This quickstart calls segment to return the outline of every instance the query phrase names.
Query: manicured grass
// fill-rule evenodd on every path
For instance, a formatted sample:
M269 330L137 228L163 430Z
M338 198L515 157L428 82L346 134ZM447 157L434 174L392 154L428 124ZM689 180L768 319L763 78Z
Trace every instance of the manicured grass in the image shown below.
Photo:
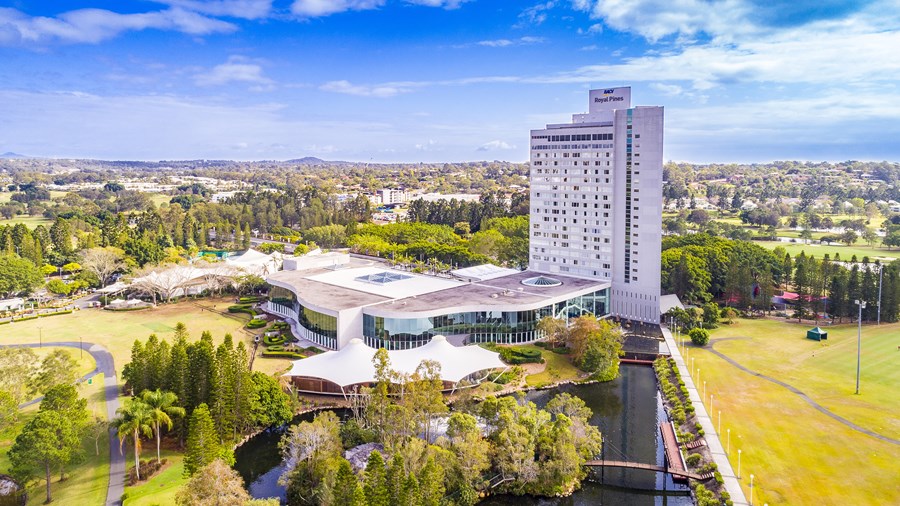
M174 504L178 489L189 480L183 476L183 454L172 450L162 449L162 458L169 460L166 468L162 472L154 475L151 479L136 486L126 487L123 506L146 506ZM142 454L143 460L155 459L155 443L145 445ZM126 459L129 468L133 467L133 453L129 451L129 455Z
M536 374L530 375L526 377L526 384L530 386L539 386L559 381L572 380L581 379L585 374L574 366L567 355L559 354L543 349L533 345L525 345L521 348L535 349L541 351L546 367L543 372Z
M884 247L870 247L865 244L857 244L852 246L836 245L805 244L791 243L775 241L753 241L754 243L769 249L773 249L779 246L783 247L792 257L799 255L801 251L805 251L807 256L813 255L817 258L821 259L827 252L833 260L836 253L840 254L841 260L850 260L854 254L861 261L864 256L868 256L872 259L879 257L892 258L890 259L900 258L900 249L888 249Z
M220 343L226 333L230 333L236 341L243 340L248 348L252 348L253 334L242 329L248 319L247 315L223 315L218 312L224 312L233 299L229 298L219 298L164 304L148 310L128 312L116 312L99 309L87 309L70 314L9 324L0 326L0 344L38 342L38 327L42 328L43 341L78 341L80 335L87 341L101 344L112 352L118 372L130 359L130 350L135 339L145 340L152 332L162 339L172 340L177 322L185 322L192 339L198 339L203 331L210 330L216 343ZM290 365L286 359L262 359L258 357L254 364L254 369L270 374L283 370Z
M54 504L73 504L91 506L104 504L108 485L109 461L109 443L108 438L105 434L100 440L98 456L93 439L85 438L83 445L83 454L85 458L81 463L69 466L67 470L67 479L60 483L58 470L53 473L51 488ZM7 453L15 438L27 421L31 419L38 410L38 406L34 405L23 411L17 424L0 434L0 472L7 472L9 467ZM102 374L91 385L83 384L79 387L79 394L88 400L88 410L106 418L106 409L104 400ZM45 481L39 480L28 486L28 506L44 504L45 496Z
M49 226L54 222L42 216L17 215L10 219L0 219L0 226L7 225L15 225L19 223L23 223L32 229L39 225Z
M900 504L900 483L896 479L896 463L900 457L900 447L856 431L816 410L801 398L784 387L742 371L704 349L688 347L709 394L714 395L712 418L718 424L718 411L722 412L722 441L727 444L726 429L731 429L731 458L733 467L737 468L737 449L742 449L742 471L745 493L749 493L749 474L754 474L754 503L783 504ZM900 405L897 401L896 388L900 383L899 350L900 324L863 327L862 377L861 396L854 395L856 362L856 326L849 324L826 327L830 337L825 344L804 338L810 322L799 324L773 320L741 320L713 331L713 339L728 337L750 337L716 343L715 349L755 372L767 375L792 385L829 410L865 428L895 439L900 439Z

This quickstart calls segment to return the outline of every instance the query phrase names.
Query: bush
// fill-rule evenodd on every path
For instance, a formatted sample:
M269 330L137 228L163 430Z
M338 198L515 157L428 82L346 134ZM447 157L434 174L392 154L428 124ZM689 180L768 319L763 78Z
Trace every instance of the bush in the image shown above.
M311 354L319 354L324 352L325 351L314 346L310 346L310 347L305 348L302 350Z
M257 329L262 328L266 326L268 322L266 320L252 319L246 324L246 328L251 329Z
M244 296L246 297L241 297L239 298L239 302L243 304L251 303L255 303L260 301L260 298L255 296Z
M284 346L279 344L277 345L272 345L267 347L267 351L276 352L280 351L284 351Z
M228 306L228 313L244 313L248 314L252 316L256 316L257 312L248 304L240 304L236 305Z
M689 331L689 335L691 340L693 344L700 346L705 346L709 341L709 334L708 330L699 328L694 328Z
M263 337L263 343L270 348L274 345L280 345L284 344L286 340L284 335L267 336L269 335Z
M543 360L540 350L518 347L503 347L499 349L500 356L503 361L509 364L516 365L527 363L541 363Z
M696 467L701 461L703 457L699 454L694 453L696 454L691 454L687 456L685 460L688 465L692 467Z
M263 357L271 358L276 357L281 358L285 358L302 359L307 357L302 354L297 352L283 351L271 351L267 350L261 353Z

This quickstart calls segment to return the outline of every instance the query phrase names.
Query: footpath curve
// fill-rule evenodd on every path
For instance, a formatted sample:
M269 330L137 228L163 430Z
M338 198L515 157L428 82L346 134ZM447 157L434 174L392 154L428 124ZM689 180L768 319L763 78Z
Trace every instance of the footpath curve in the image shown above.
M714 345L718 342L733 340L751 339L748 337L731 337L727 338L711 339L709 343L709 351L739 369L749 374L771 382L783 387L802 398L806 402L816 410L854 430L892 444L900 445L900 440L894 439L862 427L822 406L800 390L785 382L777 379L749 369L726 355L714 349Z
M18 347L37 348L42 346L53 347L67 347L81 349L91 354L97 365L96 369L80 378L78 382L84 381L99 374L104 374L104 394L106 403L108 420L113 420L119 407L119 390L113 357L106 348L101 345L87 342L80 342L50 342L4 345L0 345L4 348ZM109 480L105 506L121 506L124 492L125 476L125 458L119 446L114 443L117 439L117 430L110 426L109 431L110 463ZM39 402L42 398L36 398L19 407L22 407Z

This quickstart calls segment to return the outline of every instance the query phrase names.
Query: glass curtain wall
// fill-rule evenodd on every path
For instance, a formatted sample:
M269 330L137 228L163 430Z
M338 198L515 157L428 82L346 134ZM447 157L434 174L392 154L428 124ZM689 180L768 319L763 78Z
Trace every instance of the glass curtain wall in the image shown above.
M305 338L320 345L333 349L337 349L337 318L305 307L299 303L296 296L292 291L272 285L270 292L270 303L288 309L288 313L295 315L295 319L307 332Z
M382 347L393 350L414 348L425 344L435 335L453 336L464 335L467 343L495 342L503 344L515 344L531 342L542 338L536 328L537 321L546 316L569 319L590 313L599 316L608 314L609 290L605 289L534 310L520 311L481 311L457 313L425 318L386 318L364 314L363 331L366 344L376 348Z

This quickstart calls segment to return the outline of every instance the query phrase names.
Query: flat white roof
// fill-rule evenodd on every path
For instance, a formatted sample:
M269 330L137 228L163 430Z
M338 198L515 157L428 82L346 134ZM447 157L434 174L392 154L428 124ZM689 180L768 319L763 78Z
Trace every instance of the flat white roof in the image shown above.
M449 279L420 275L377 266L370 267L348 268L323 273L307 277L309 280L359 291L366 293L394 298L406 298L465 285L465 283ZM366 281L360 278L370 278Z

